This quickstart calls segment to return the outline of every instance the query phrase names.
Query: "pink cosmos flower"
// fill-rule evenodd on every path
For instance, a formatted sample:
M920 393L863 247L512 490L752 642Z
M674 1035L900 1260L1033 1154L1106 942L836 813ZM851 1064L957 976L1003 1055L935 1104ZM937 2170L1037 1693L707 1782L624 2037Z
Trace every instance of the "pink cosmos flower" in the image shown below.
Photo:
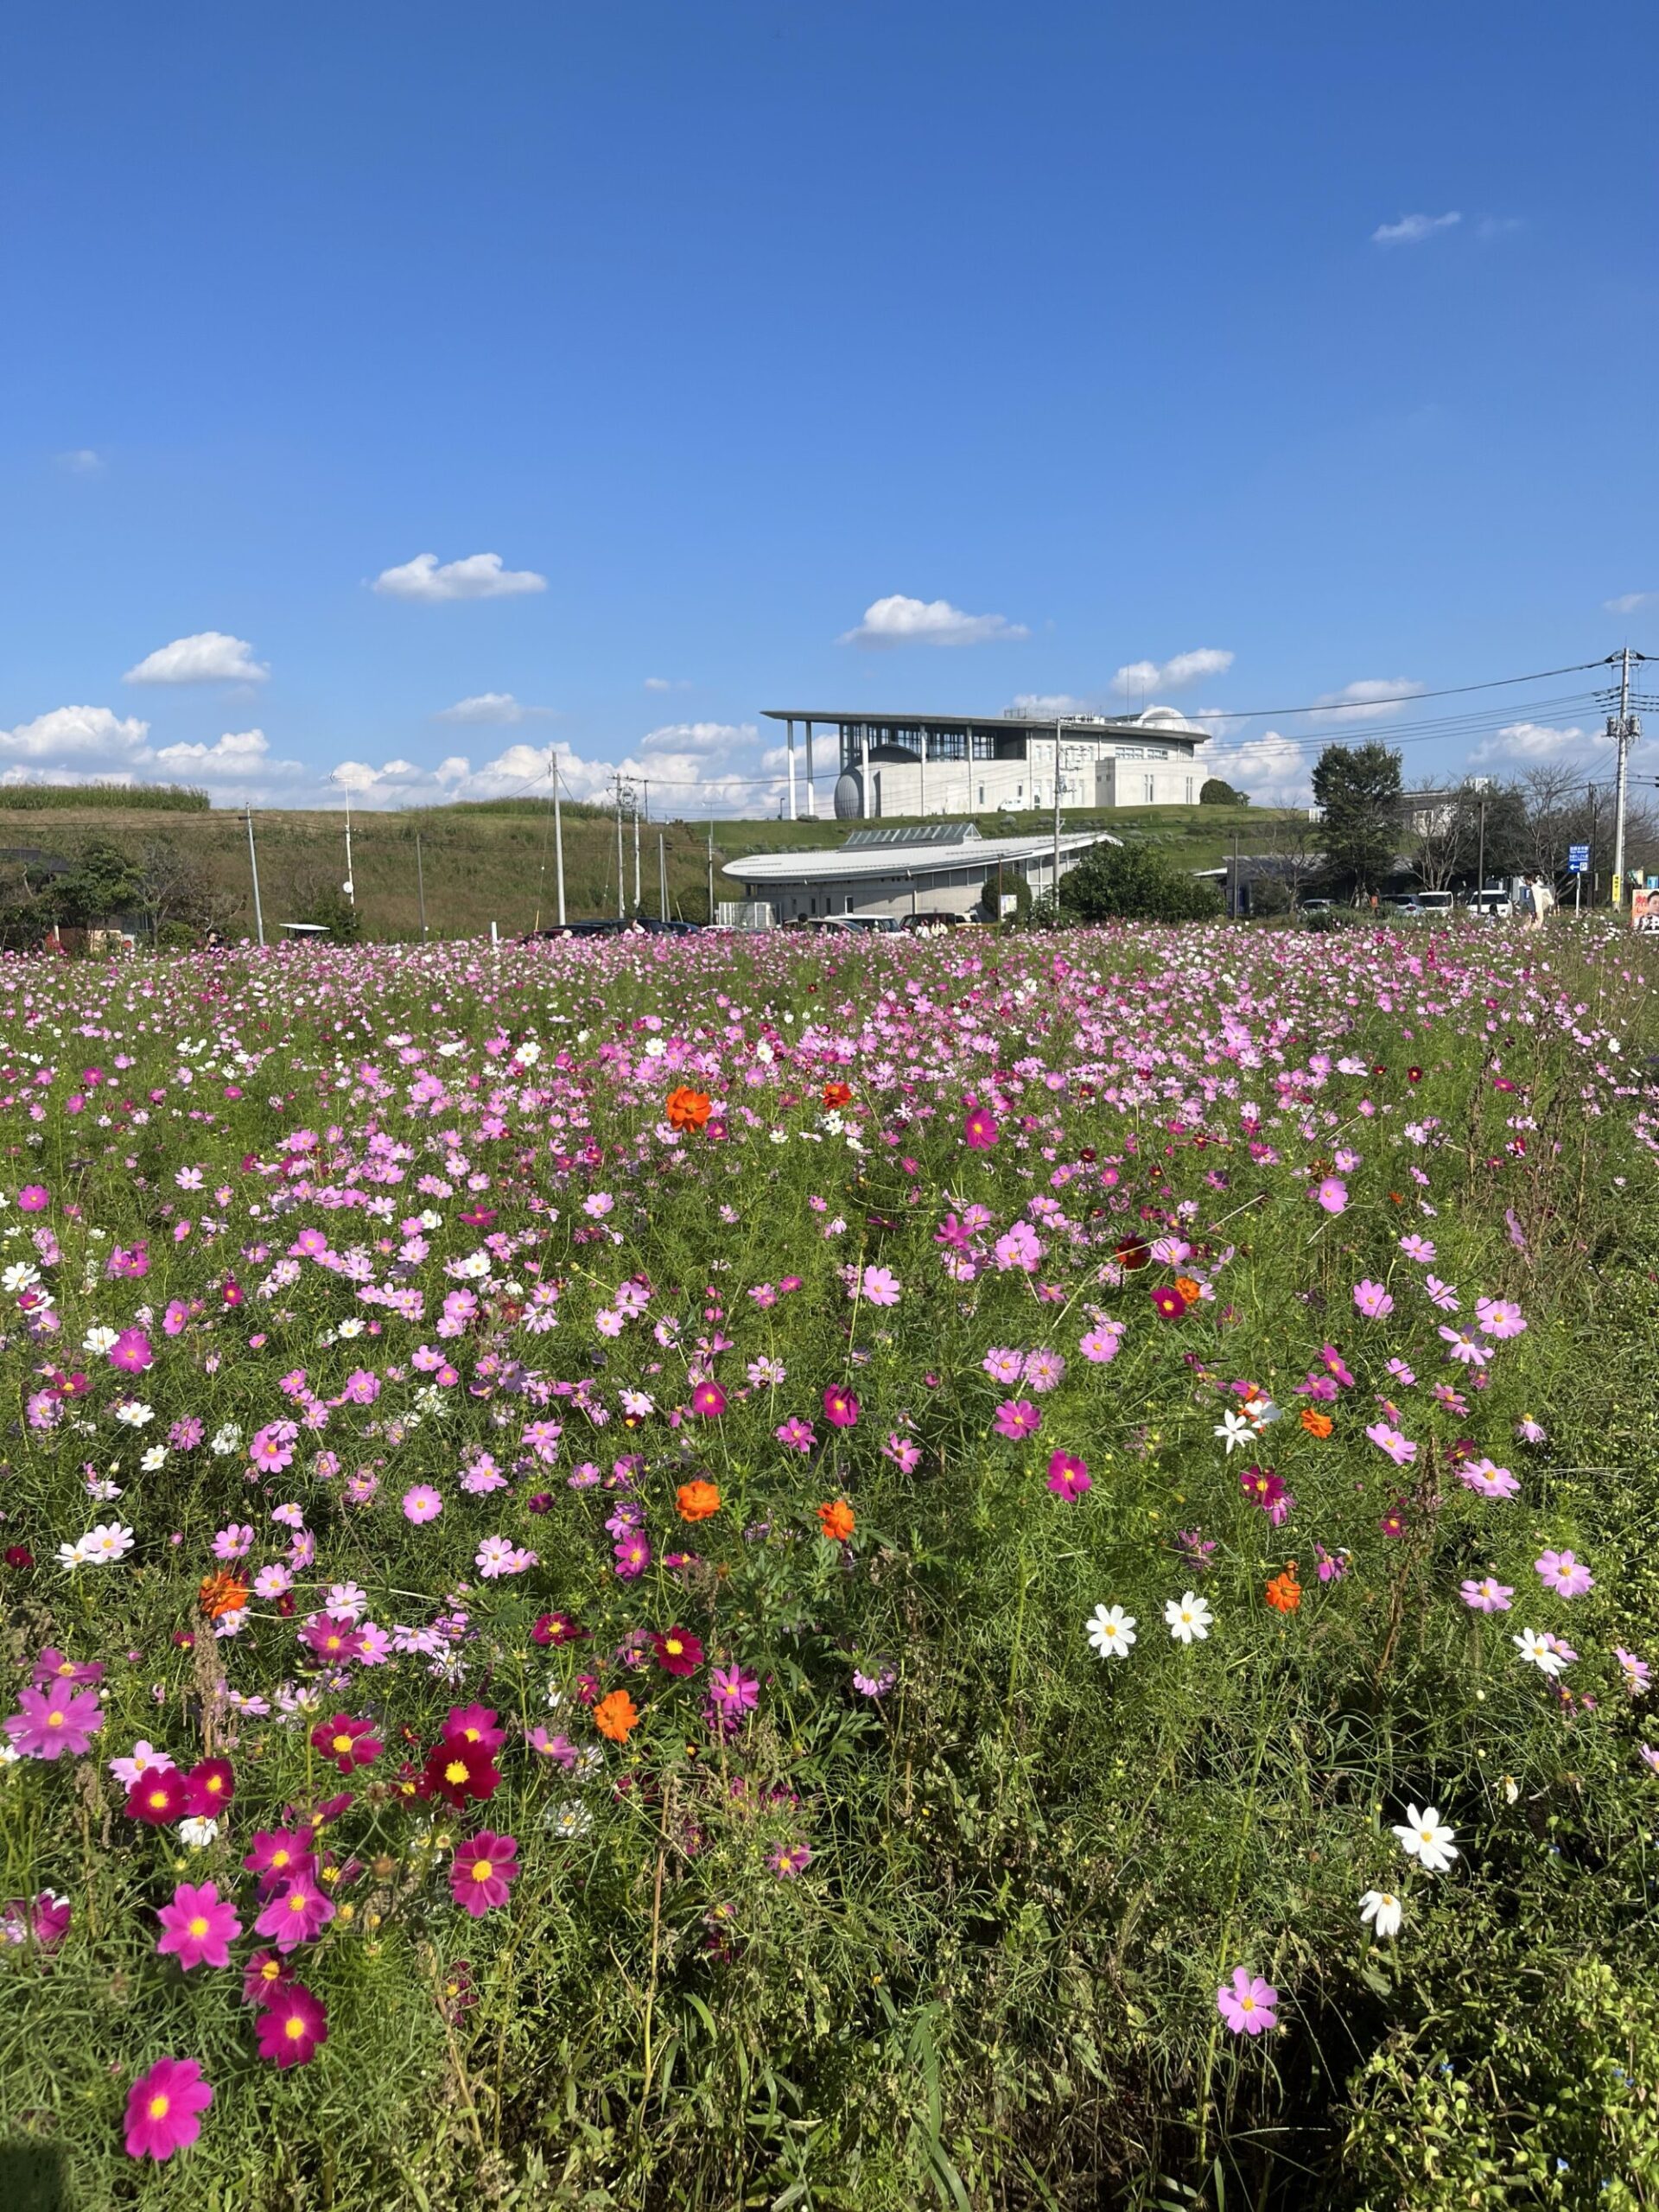
M142 1373L153 1363L154 1353L148 1337L142 1329L128 1328L118 1334L108 1354L110 1364L122 1372Z
M1470 1330L1455 1330L1441 1325L1437 1333L1448 1345L1448 1357L1459 1363L1484 1367L1491 1356L1491 1348L1481 1343L1474 1332Z
M19 1756L53 1762L63 1756L83 1757L91 1748L91 1738L101 1729L105 1719L101 1703L93 1690L77 1688L73 1683L56 1679L48 1692L27 1686L19 1690L20 1712L6 1716L3 1726Z
M1092 1484L1087 1465L1080 1458L1057 1449L1050 1459L1047 1473L1047 1486L1050 1491L1069 1501L1076 1502Z
M1483 1298L1477 1299L1477 1320L1480 1328L1495 1339L1503 1340L1514 1338L1525 1331L1527 1325L1519 1307L1510 1301Z
M1472 1610L1485 1613L1509 1610L1514 1593L1513 1587L1503 1585L1490 1574L1478 1580L1467 1579L1461 1584L1460 1595L1464 1603Z
M775 1875L785 1879L798 1878L811 1862L814 1855L810 1846L803 1840L791 1845L779 1844L768 1856L767 1864Z
M0 1944L33 1942L43 1953L56 1950L67 1938L73 1911L67 1897L51 1891L37 1891L33 1900L13 1899L0 1906Z
M1082 1356L1094 1363L1109 1363L1118 1353L1124 1332L1123 1324L1107 1320L1099 1324L1082 1338L1079 1347Z
M1233 2033L1255 2037L1277 2025L1275 2009L1280 1993L1262 1978L1253 1976L1242 1966L1234 1969L1230 1984L1217 1986L1217 2005L1227 2027Z
M723 1388L715 1381L709 1379L696 1385L692 1393L692 1407L696 1412L705 1418L713 1419L721 1415L728 1400Z
M918 1446L897 1433L890 1433L881 1454L899 1467L903 1473L909 1474L919 1465L923 1455Z
M416 1484L406 1491L402 1501L402 1510L406 1519L414 1525L423 1525L437 1518L444 1510L442 1494L429 1484Z
M132 2084L125 2112L125 2150L133 2158L150 2157L161 2163L197 2139L200 2131L200 2115L212 2106L213 2093L196 2061L162 2057Z
M799 1416L791 1416L774 1431L775 1438L787 1448L806 1454L814 1449L817 1442L816 1434L810 1422Z
M232 1900L220 1898L215 1882L202 1884L179 1883L169 1903L160 1909L158 1916L164 1931L156 1945L158 1954L176 1955L184 1972L203 1964L217 1968L230 1965L229 1943L243 1932Z
M273 2062L280 2069L307 2063L327 2037L326 2005L305 1986L295 1981L279 1981L271 1986L270 1993L262 2000L256 2030L260 2057Z
M1346 1185L1340 1178L1332 1175L1323 1179L1312 1193L1322 1209L1331 1215L1339 1215L1347 1206L1349 1195Z
M1455 1287L1446 1283L1433 1274L1425 1278L1425 1290L1432 1303L1443 1311L1454 1313L1459 1311L1459 1301Z
M986 1354L981 1363L982 1370L1001 1384L1013 1384L1020 1379L1024 1365L1024 1355L1017 1350L993 1346Z
M1036 1394L1042 1394L1058 1387L1065 1376L1066 1363L1062 1356L1052 1351L1039 1348L1027 1354L1023 1365L1023 1377L1028 1389Z
M100 1662L74 1662L56 1647L48 1645L41 1649L31 1670L31 1683L37 1688L47 1688L55 1680L79 1687L95 1687L102 1679L105 1669Z
M976 1107L966 1117L963 1127L964 1140L969 1148L980 1151L988 1150L996 1144L1000 1127L995 1116L988 1109Z
M1393 1311L1394 1302L1392 1297L1383 1286L1369 1279L1364 1279L1353 1287L1352 1296L1356 1307L1363 1317L1370 1319L1383 1319Z
M1418 1234L1411 1233L1400 1237L1400 1248L1403 1255L1414 1262L1424 1264L1433 1263L1436 1256L1436 1249L1432 1241Z
M511 1884L517 1879L521 1870L517 1864L517 1840L486 1829L456 1845L449 1876L452 1896L459 1907L476 1919L486 1911L507 1903Z
M1041 1413L1029 1400L1017 1399L1004 1402L997 1407L992 1426L995 1433L1007 1440L1017 1441L1035 1432L1041 1425Z
M335 1914L334 1902L303 1872L284 1881L270 1897L254 1924L255 1933L271 1938L283 1955L315 1937Z
M865 1266L861 1274L861 1293L865 1301L874 1306L884 1307L896 1306L901 1297L901 1286L898 1279L887 1268Z
M1535 1570L1544 1583L1567 1599L1586 1592L1594 1586L1594 1579L1586 1567L1578 1560L1571 1550L1560 1551L1546 1550L1535 1562Z
M823 1403L825 1417L834 1427L850 1427L856 1425L859 1418L859 1401L850 1390L840 1386L831 1386L823 1392Z
M1418 1446L1385 1422L1378 1421L1369 1425L1365 1432L1367 1437L1389 1457L1397 1466L1411 1465L1417 1456Z
M1634 1700L1646 1694L1650 1684L1650 1669L1649 1663L1622 1646L1615 1646L1614 1656L1621 1670L1626 1689Z
M1488 1500L1506 1501L1517 1494L1521 1484L1509 1469L1497 1467L1489 1458L1482 1458L1459 1467L1459 1479L1465 1485Z
M1015 1269L1033 1273L1042 1257L1046 1248L1027 1223L1019 1222L995 1243L994 1255L998 1270L1005 1272Z

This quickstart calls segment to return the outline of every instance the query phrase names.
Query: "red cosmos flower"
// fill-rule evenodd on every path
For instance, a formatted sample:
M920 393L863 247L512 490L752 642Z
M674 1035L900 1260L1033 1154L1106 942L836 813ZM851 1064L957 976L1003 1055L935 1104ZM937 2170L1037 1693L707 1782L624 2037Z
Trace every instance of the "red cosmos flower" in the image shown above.
M1136 1270L1148 1264L1150 1258L1150 1249L1142 1239L1129 1237L1121 1242L1116 1249L1115 1256L1119 1266L1126 1272Z
M1187 1311L1187 1302L1178 1289L1169 1286L1158 1286L1151 1292L1151 1301L1155 1311L1163 1318L1173 1319L1179 1319Z
M829 1109L839 1109L850 1103L852 1096L851 1087L843 1082L834 1081L823 1084L821 1095L823 1106Z
M156 1827L172 1824L186 1814L188 1794L184 1778L174 1767L162 1770L148 1769L130 1786L124 1809L130 1817Z
M1407 1075L1408 1082L1414 1084L1420 1082L1422 1078L1424 1071L1421 1066L1408 1067Z
M540 1647L556 1646L575 1641L589 1639L591 1633L564 1612L556 1611L540 1616L531 1630L531 1640Z
M349 1775L356 1767L373 1762L385 1747L372 1734L372 1721L337 1713L332 1719L317 1724L311 1732L310 1739L313 1749L333 1759L341 1775Z
M234 1773L230 1763L221 1758L212 1758L200 1761L185 1775L186 1811L190 1817L216 1817L232 1801L235 1793Z
M502 1777L485 1745L446 1738L435 1745L426 1758L423 1777L423 1793L429 1796L436 1794L458 1809L472 1799L486 1800L493 1795Z
M308 1989L296 1982L280 1983L262 2006L257 2031L259 2055L283 2069L308 2062L327 2037L326 2006Z
M292 1980L293 1968L289 1962L274 1949L262 1948L251 1955L244 1968L243 1997L245 2002L263 2007L279 1986Z
M677 1625L664 1632L652 1632L652 1642L659 1664L672 1675L683 1677L691 1675L702 1662L704 1654L699 1637Z
M499 1724L497 1711L475 1703L452 1708L446 1719L442 1732L445 1740L459 1740L480 1745L490 1751L499 1748L505 1739L505 1732Z

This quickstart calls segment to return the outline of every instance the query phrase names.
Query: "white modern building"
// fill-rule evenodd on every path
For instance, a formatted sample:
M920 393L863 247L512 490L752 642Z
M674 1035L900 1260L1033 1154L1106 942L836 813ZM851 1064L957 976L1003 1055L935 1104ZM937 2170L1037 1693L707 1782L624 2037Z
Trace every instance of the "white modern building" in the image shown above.
M900 920L917 914L986 912L1014 899L1021 879L1035 896L1048 892L1060 878L1095 848L1121 842L1099 830L1045 836L982 837L973 823L957 821L899 828L855 830L838 849L759 853L725 863L722 873L742 885L744 899L769 905L776 922L845 916Z
M817 746L829 751L835 775L833 809L837 819L855 819L1052 810L1058 773L1061 810L1090 811L1154 804L1195 804L1206 772L1199 755L1210 734L1169 706L1149 706L1131 718L1071 715L1056 720L1010 712L990 717L865 710L763 710L767 719L784 723L786 731L789 819L817 813ZM804 777L798 772L797 726L802 740Z

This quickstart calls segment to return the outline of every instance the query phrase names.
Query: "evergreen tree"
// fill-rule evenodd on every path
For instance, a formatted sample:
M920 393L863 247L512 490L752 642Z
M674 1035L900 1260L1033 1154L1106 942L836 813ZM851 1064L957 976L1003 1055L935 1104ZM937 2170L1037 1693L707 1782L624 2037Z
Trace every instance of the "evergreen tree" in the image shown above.
M1334 886L1363 893L1375 891L1392 872L1402 838L1400 804L1402 788L1400 755L1382 742L1374 741L1361 746L1329 745L1321 753L1313 772L1313 797L1323 811L1325 873Z

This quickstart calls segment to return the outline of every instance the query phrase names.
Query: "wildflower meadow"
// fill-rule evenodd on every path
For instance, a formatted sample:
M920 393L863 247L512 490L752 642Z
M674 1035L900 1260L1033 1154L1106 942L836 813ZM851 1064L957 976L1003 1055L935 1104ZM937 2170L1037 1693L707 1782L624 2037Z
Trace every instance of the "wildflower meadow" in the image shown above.
M0 1335L9 1389L0 1467L0 2199L157 2208L957 2208L1634 2205L1659 2203L1656 1870L1659 1314L1654 990L1640 946L1600 925L1542 935L1134 927L839 942L739 938L278 950L0 968Z

